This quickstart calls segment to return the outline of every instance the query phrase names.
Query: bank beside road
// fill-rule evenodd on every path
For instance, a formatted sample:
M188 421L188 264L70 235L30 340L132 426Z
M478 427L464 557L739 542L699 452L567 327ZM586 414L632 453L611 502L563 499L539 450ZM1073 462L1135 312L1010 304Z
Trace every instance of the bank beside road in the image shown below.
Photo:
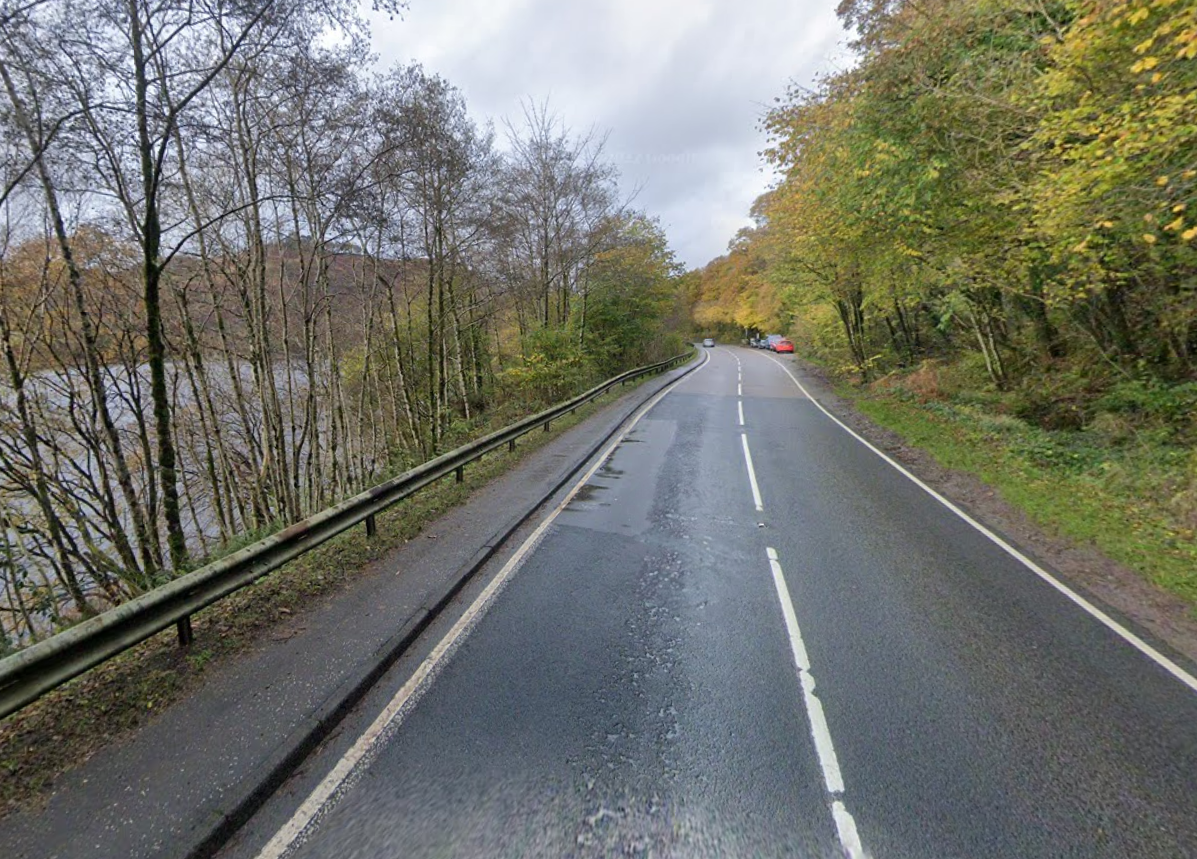
M1187 479L1182 462L1192 453L1149 441L1117 445L1080 431L1047 432L1017 420L953 402L945 394L929 395L924 388L938 389L933 381L913 379L860 389L831 384L822 369L801 359L787 365L835 415L937 490L1046 562L1072 585L1105 605L1119 616L1144 628L1154 640L1191 660L1197 660L1197 544L1185 512Z

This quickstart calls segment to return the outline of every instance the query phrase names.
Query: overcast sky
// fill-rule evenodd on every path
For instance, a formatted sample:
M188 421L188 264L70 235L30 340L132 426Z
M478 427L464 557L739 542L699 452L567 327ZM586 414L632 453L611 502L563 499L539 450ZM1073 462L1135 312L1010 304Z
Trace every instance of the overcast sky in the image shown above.
M769 184L757 154L763 144L756 121L791 80L809 84L817 74L846 64L845 37L834 14L835 0L455 0L412 0L402 19L372 18L374 46L382 65L417 60L461 89L476 120L492 119L501 134L503 117L522 118L521 100L545 101L577 133L607 133L607 158L619 167L624 191L641 187L634 205L661 219L679 259L694 268L725 252L728 242L745 223L751 202Z

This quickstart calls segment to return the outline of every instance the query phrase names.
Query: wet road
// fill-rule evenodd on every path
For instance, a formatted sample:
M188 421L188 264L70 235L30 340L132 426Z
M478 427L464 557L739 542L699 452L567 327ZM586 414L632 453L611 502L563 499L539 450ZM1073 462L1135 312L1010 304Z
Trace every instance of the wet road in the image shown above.
M706 366L689 376L642 418L522 557L494 579L487 611L462 618L455 650L424 677L413 676L376 732L319 792L265 849L276 822L252 824L239 855L323 857L594 856L1156 857L1197 855L1197 693L842 430L802 394L777 357L719 346Z

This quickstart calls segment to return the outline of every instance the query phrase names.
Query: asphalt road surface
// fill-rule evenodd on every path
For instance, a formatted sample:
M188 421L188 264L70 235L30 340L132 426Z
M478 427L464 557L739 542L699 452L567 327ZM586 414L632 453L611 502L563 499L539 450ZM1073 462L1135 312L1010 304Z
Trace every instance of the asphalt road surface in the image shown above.
M552 521L498 574L359 740L326 764L278 820L252 825L238 852L266 857L398 857L588 856L1197 857L1197 694L1184 670L1145 653L850 435L803 394L778 357L718 346L709 360L646 413Z

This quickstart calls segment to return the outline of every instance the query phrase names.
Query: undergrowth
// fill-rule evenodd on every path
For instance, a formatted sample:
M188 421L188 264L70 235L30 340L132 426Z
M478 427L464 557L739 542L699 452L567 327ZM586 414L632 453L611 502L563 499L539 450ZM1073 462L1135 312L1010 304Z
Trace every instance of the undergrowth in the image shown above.
M1161 386L1122 378L1088 390L1066 387L1045 391L1032 381L1003 392L978 383L967 367L925 365L913 372L850 391L859 409L876 422L931 453L941 465L975 474L1047 530L1093 546L1197 607L1197 426L1197 385Z

